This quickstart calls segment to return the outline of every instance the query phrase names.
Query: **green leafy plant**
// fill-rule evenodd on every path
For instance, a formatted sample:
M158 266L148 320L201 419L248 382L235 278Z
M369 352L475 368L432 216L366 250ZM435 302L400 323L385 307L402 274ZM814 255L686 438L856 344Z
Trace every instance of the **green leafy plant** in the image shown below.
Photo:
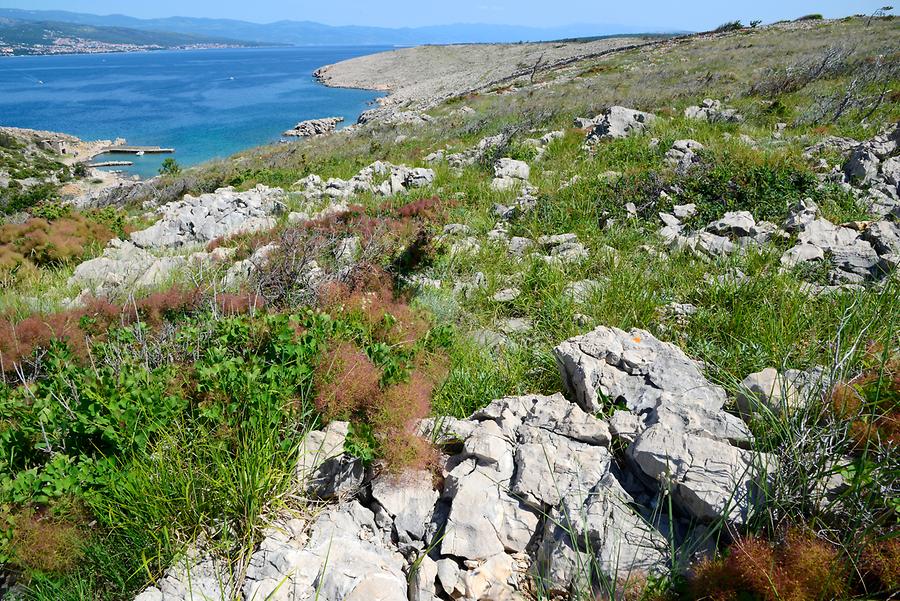
M160 175L169 176L173 176L177 175L181 172L181 168L177 161L171 157L167 157L162 163L158 171Z

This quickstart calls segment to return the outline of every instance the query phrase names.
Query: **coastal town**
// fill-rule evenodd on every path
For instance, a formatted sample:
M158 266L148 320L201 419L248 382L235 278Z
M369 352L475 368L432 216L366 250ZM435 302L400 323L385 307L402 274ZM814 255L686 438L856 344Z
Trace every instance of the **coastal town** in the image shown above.
M162 50L189 50L237 47L231 44L211 43L183 45L173 47L155 44L140 45L142 44L113 43L74 37L60 37L48 40L42 44L3 44L0 38L0 56L49 55L114 53L127 52L140 52Z

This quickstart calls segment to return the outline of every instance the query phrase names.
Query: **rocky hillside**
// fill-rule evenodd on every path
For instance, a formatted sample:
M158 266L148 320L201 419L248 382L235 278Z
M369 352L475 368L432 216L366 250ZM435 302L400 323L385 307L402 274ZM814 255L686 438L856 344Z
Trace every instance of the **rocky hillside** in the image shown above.
M12 594L32 599L222 600L299 599L890 599L900 584L898 521L900 388L900 279L900 101L896 20L853 17L832 22L816 19L638 44L605 41L595 52L554 45L521 47L523 65L481 72L498 48L411 49L328 67L322 79L343 86L368 77L362 66L378 64L392 97L349 129L298 125L298 142L254 149L217 163L103 192L0 228L4 252L21 258L2 281L0 329L0 515L6 523L0 553ZM428 76L410 86L409 63L417 61ZM462 59L472 77L452 74Z

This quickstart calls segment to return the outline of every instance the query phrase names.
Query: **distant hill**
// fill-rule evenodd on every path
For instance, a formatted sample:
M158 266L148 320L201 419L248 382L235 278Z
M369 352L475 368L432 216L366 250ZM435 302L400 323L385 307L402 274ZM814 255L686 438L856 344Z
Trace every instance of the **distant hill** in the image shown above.
M593 37L620 34L648 33L647 29L611 24L585 24L547 28L478 24L457 24L410 28L392 28L353 26L331 26L308 21L283 21L261 24L236 20L178 17L155 19L139 19L122 15L101 16L63 11L34 11L0 8L0 17L33 21L56 21L106 27L124 27L141 30L174 32L191 35L231 38L269 44L312 45L402 45L534 41Z
M48 20L34 21L13 18L7 15L0 15L0 47L4 54L56 54L60 53L113 51L194 47L233 46L256 46L257 42L244 42L228 38L136 29L116 26L100 26Z

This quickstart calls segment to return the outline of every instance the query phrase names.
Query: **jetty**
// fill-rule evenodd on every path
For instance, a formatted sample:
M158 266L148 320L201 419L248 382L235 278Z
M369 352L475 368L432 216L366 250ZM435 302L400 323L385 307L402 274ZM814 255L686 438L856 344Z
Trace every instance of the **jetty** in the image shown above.
M102 162L91 163L86 166L92 168L108 167L123 166L132 166L135 164L131 161L106 161Z
M157 146L111 146L102 151L100 154L134 154L138 155L143 154L170 154L176 151L172 148L164 148Z

